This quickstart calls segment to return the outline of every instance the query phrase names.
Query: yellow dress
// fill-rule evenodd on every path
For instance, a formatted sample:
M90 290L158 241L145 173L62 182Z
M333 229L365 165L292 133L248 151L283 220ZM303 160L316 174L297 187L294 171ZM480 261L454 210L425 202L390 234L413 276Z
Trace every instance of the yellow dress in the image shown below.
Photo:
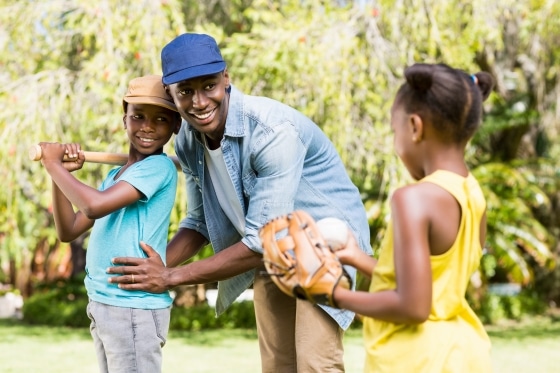
M479 237L480 224L486 205L484 197L476 179L471 175L465 178L447 171L439 170L417 182L429 182L440 186L451 193L460 204L462 212L459 233L453 246L444 254L430 257L433 283L431 312L427 321L419 325L399 324L382 321L371 318L364 318L364 338L367 352L365 372L416 373L422 372L431 373L455 372L474 373L491 372L490 340L482 324L465 299L465 293L471 276L478 267L482 253ZM379 260L373 272L370 293L396 288L393 252L393 229L391 220L381 250Z

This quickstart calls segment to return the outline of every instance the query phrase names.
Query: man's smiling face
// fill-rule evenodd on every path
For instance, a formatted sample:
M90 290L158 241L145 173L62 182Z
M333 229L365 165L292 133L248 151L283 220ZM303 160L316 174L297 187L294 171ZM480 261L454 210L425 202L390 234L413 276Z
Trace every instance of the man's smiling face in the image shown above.
M219 142L223 136L228 111L229 97L227 91L230 85L229 77L227 69L222 72L215 74L198 77L178 82L167 86L168 91L174 101L181 116L193 127L200 132L206 135L211 140Z

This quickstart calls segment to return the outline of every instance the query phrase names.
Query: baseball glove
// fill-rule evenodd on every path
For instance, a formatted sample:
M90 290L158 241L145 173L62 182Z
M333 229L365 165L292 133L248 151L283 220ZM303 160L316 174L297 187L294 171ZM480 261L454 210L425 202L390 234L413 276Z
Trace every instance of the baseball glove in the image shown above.
M337 307L333 298L333 292L336 287L351 288L352 280L334 253L325 242L311 216L302 210L298 210L286 215L280 216L270 221L261 228L259 233L264 251L263 256L265 267L275 284L287 295L317 303Z

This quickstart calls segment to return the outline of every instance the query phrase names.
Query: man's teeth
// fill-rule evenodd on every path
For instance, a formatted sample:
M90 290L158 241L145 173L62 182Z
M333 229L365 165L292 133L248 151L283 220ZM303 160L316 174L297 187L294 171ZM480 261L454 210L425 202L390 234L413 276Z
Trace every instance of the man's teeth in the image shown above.
M213 112L213 110L207 113L201 114L193 114L196 118L201 119L207 119Z

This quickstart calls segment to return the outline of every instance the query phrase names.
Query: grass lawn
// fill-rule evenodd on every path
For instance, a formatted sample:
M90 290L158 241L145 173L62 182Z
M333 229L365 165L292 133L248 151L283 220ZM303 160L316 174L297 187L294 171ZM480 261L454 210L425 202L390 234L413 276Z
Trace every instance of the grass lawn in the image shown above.
M68 372L97 373L96 360L88 329L55 328L39 326L28 326L13 320L0 320L0 373L19 372L64 373ZM213 330L198 332L185 332L171 331L168 342L164 349L164 372L213 373L217 372L260 373L260 365L256 333L252 330ZM560 317L538 317L519 322L487 327L493 343L493 363L495 373L545 373L560 372ZM360 330L350 330L345 337L345 351L346 368L348 373L362 372L364 356Z

